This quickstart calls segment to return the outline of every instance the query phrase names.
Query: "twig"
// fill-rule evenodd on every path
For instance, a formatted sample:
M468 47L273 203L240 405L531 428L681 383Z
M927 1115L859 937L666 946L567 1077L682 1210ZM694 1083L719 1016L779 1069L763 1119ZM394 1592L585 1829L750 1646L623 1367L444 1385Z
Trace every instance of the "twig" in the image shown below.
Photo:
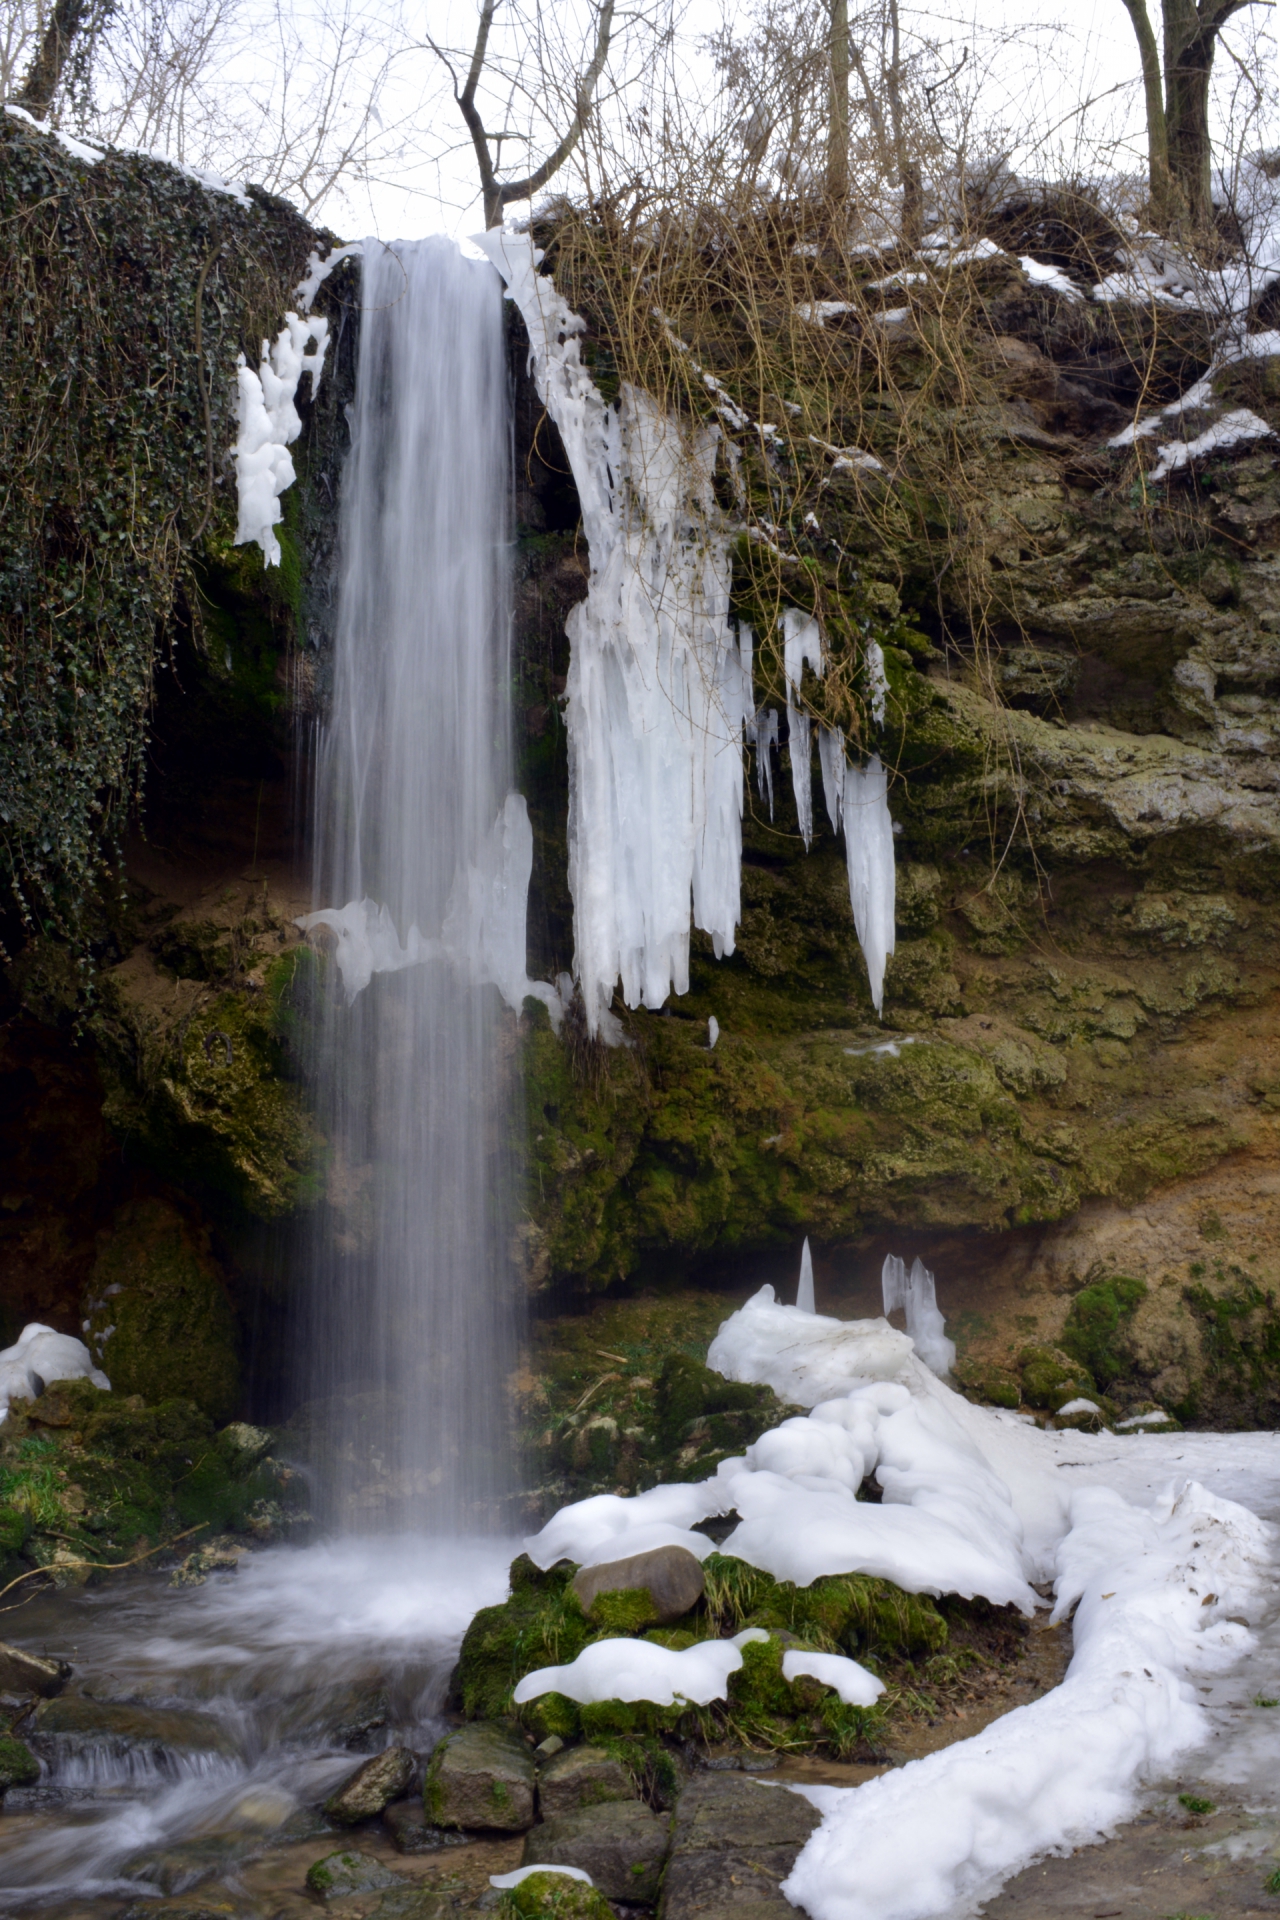
M80 1568L112 1571L126 1569L162 1552L208 1527L210 1523L203 1522L123 1562L117 1563L102 1563L81 1559L68 1559L47 1567L32 1568L0 1588L0 1599L16 1587L39 1575L52 1576L59 1572ZM3 1611L16 1610L6 1607Z

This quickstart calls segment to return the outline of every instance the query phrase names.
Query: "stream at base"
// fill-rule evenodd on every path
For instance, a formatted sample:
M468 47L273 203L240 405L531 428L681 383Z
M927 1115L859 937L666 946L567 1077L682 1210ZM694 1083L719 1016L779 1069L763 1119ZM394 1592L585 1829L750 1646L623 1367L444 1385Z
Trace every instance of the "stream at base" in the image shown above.
M5 1636L19 1646L67 1659L75 1668L50 1730L31 1736L43 1764L39 1785L9 1792L0 1821L0 1899L11 1913L85 1899L178 1893L278 1842L318 1829L314 1808L362 1756L398 1743L425 1755L438 1739L447 1680L465 1626L477 1608L502 1600L516 1543L500 1540L347 1540L299 1549L277 1548L248 1555L237 1572L213 1575L199 1588L174 1590L154 1575L90 1590L46 1594L4 1619Z

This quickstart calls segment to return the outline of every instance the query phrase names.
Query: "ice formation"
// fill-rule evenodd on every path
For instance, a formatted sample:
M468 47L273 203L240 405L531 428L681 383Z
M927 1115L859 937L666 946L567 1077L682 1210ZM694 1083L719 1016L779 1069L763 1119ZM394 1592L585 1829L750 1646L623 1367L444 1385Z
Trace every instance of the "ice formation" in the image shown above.
M524 797L512 791L482 845L477 863L456 873L439 938L424 938L415 923L402 944L388 909L367 898L302 916L294 922L304 933L323 926L336 935L335 959L349 1003L367 986L374 973L392 972L433 960L446 960L477 985L493 984L517 1013L528 996L544 1003L558 1031L564 1004L555 986L527 978L527 900L533 853L532 833Z
M773 781L770 749L777 750L779 742L779 717L776 709L760 710L746 724L746 738L756 746L757 762L757 788L760 799L768 802L770 820L773 820Z
M865 769L847 763L845 768L842 807L850 897L855 926L866 964L875 1011L881 1012L886 964L895 947L896 874L892 822L888 809L887 776L877 755L873 755Z
M310 312L320 287L333 271L347 258L363 256L365 242L353 242L345 245L332 247L323 260L314 249L309 253L306 274L295 290L295 299L304 313Z
M807 1236L803 1242L796 1305L800 1311L810 1314L816 1313L812 1260L809 1240Z
M260 365L256 372L248 366L243 355L238 356L238 437L234 445L238 498L238 516L235 545L256 541L263 551L265 565L278 565L282 554L274 528L284 515L278 499L296 478L288 448L301 432L301 421L294 403L302 373L310 374L312 398L316 394L327 346L328 321L319 315L302 318L290 311L274 344L263 341Z
M778 617L783 636L784 671L792 779L799 829L807 851L811 845L813 830L811 750L810 746L811 722L792 694L799 696L804 665L808 664L819 678L825 670L820 630L814 616L790 607Z
M518 1868L510 1872L489 1877L489 1883L492 1887L503 1890L519 1886L525 1879L534 1874L547 1873L556 1874L576 1880L589 1886L595 1885L592 1878L585 1870L573 1866L554 1864L534 1864Z
M936 1374L943 1377L953 1369L956 1356L955 1344L945 1335L945 1320L937 1306L934 1276L917 1257L908 1272L901 1257L886 1255L882 1269L882 1290L885 1315L899 1309L905 1312L907 1332L921 1360Z
M36 1399L49 1382L87 1377L100 1390L110 1390L110 1380L94 1363L88 1348L76 1337L60 1333L40 1323L27 1323L14 1346L0 1351L0 1421L6 1418L11 1402L16 1399Z
M587 598L571 612L566 714L570 759L569 865L575 929L575 966L590 1031L598 1031L620 977L627 1005L661 1006L669 993L687 990L690 920L710 934L716 954L732 953L740 905L743 722L753 713L749 631L735 635L729 624L729 537L711 492L720 428L689 429L637 389L624 385L618 409L607 405L580 359L581 321L537 267L541 257L526 236L495 230L476 239L505 280L528 328L536 388L560 431L578 490L592 569Z
M1245 1508L1175 1474L1207 1456L1218 1436L1125 1436L1043 1432L1010 1414L971 1405L947 1388L883 1320L848 1324L777 1305L767 1287L722 1325L707 1358L730 1378L764 1383L813 1411L786 1420L703 1483L589 1500L561 1510L526 1548L541 1567L561 1558L618 1557L663 1523L688 1529L701 1518L736 1513L739 1523L719 1549L804 1586L824 1573L876 1572L913 1592L977 1594L1030 1611L1043 1604L1031 1583L1055 1582L1055 1619L1074 1613L1075 1653L1063 1685L967 1739L855 1789L801 1788L824 1815L783 1889L814 1920L918 1920L969 1909L1038 1856L1095 1839L1134 1810L1137 1784L1204 1738L1209 1727L1194 1684L1228 1668L1253 1642L1245 1620L1262 1612L1272 1574L1272 1531ZM820 1667L823 1656L789 1648L784 1673L809 1672L857 1704L869 1704L875 1677ZM652 1692L608 1697L685 1698L665 1660L651 1678L629 1668L626 1686L652 1685ZM615 1683L592 1664L572 1680L582 1700ZM881 1504L855 1499L862 1480L875 1473ZM558 1684L564 1668L537 1675L538 1686ZM1275 1446L1255 1467L1275 1475Z

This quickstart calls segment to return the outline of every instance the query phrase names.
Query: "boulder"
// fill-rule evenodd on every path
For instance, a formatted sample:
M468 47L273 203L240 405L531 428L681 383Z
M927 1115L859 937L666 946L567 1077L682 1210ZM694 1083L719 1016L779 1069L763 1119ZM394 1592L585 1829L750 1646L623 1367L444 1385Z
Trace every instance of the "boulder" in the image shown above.
M363 1762L324 1802L324 1812L339 1824L352 1825L375 1818L391 1803L406 1793L412 1784L416 1768L414 1756L404 1748L391 1747Z
M306 1886L311 1893L326 1901L341 1899L395 1887L411 1892L403 1878L375 1857L352 1850L338 1850L313 1862L306 1876Z
M542 1765L538 1779L539 1809L544 1820L550 1820L597 1804L634 1801L637 1797L631 1775L619 1761L600 1748L587 1744L559 1751Z
M98 1754L116 1759L147 1754L160 1768L172 1767L177 1756L202 1753L239 1760L239 1747L230 1732L213 1716L193 1710L161 1709L95 1700L77 1693L68 1693L39 1702L30 1731L30 1742L41 1758L51 1762Z
M449 1894L424 1886L407 1886L383 1893L365 1920L452 1920L458 1911L455 1899Z
M669 1844L670 1818L657 1816L644 1804L634 1800L586 1807L543 1824L526 1836L523 1863L580 1867L608 1900L648 1906L656 1900Z
M571 1585L585 1613L591 1614L599 1596L646 1590L652 1602L652 1618L640 1624L668 1624L682 1617L702 1597L705 1585L702 1567L695 1555L681 1546L666 1546L617 1561L578 1570Z
M778 1891L821 1816L804 1798L757 1783L737 1772L695 1775L677 1803L670 1856L663 1882L659 1920L715 1920L723 1913L727 1920L795 1920L795 1910Z
M72 1671L70 1664L64 1661L35 1654L7 1643L0 1642L0 1695L38 1695L49 1699L62 1691Z
M0 1798L11 1787L22 1787L34 1784L38 1780L40 1771L39 1763L24 1742L12 1737L0 1737Z
M524 1831L533 1824L535 1771L531 1750L519 1737L492 1723L473 1723L443 1740L432 1755L424 1785L424 1807L428 1821L443 1827Z
M583 1882L555 1872L530 1874L505 1894L504 1901L521 1920L614 1920L613 1912L601 1891Z

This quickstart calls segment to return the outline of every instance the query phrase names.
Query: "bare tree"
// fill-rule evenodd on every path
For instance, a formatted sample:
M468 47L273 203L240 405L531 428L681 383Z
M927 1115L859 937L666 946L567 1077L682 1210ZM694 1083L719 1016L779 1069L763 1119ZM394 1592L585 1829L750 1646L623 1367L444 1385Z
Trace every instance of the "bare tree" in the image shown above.
M15 103L41 119L47 115L57 92L69 71L78 67L81 75L86 74L90 45L114 12L114 0L56 0L39 33L38 43Z
M500 0L483 0L477 32L464 81L460 87L450 56L429 36L427 43L449 70L454 99L466 124L476 156L482 193L486 229L502 225L505 205L528 199L542 190L574 151L585 131L610 48L614 14L614 0L602 0L597 9L593 52L575 87L569 127L544 160L520 178L500 181L497 176L501 144L514 136L487 129L477 99L488 61L490 39Z
M1162 225L1185 225L1194 231L1208 229L1213 219L1209 106L1211 72L1218 40L1231 18L1258 0L1162 0L1162 46L1158 43L1146 0L1122 0L1133 24L1141 61L1148 139L1148 168L1153 217Z

